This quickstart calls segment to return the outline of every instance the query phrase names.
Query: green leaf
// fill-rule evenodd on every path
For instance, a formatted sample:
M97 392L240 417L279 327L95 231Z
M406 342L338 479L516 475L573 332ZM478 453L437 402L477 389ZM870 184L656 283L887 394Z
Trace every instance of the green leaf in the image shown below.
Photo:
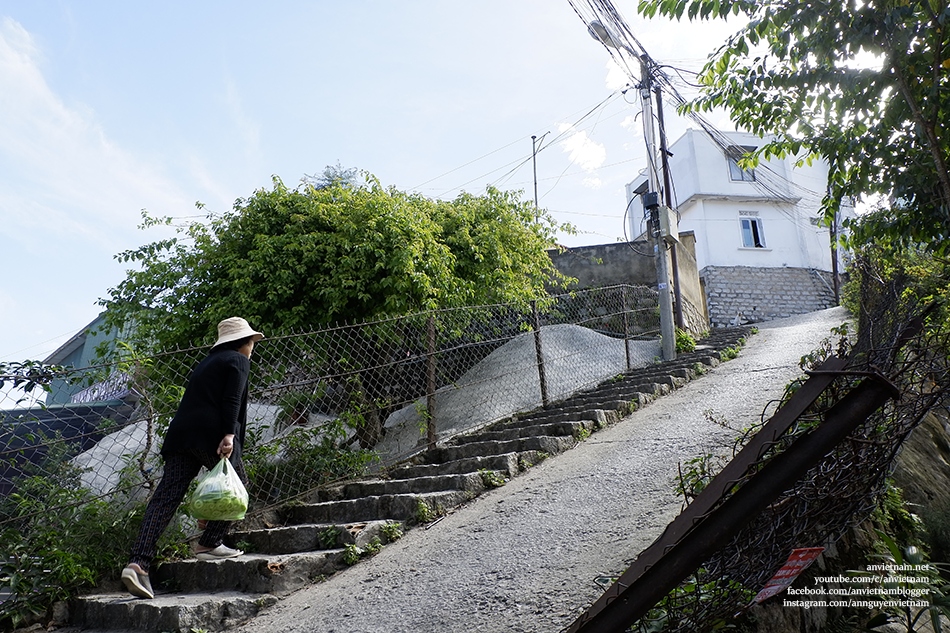
M902 202L879 211L880 221L865 217L849 239L856 244L884 241L898 247L922 245L935 253L948 251L950 228L950 143L942 122L950 119L950 66L946 51L950 50L950 11L944 2L864 3L858 11L847 3L766 2L719 0L660 0L640 5L667 17L681 17L685 10L690 20L745 14L749 21L713 54L700 77L701 96L679 108L685 115L724 107L736 127L760 134L775 134L784 142L798 142L809 154L842 166L837 172L848 176L832 188L838 205L844 197L872 196ZM869 53L880 56L877 66L859 66L856 60Z

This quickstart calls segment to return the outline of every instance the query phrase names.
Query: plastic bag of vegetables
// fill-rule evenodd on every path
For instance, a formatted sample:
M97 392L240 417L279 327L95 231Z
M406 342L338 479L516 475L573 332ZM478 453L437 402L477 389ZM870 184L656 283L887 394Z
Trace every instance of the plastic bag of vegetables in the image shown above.
M193 518L220 521L233 521L243 519L247 510L249 497L246 489L228 459L222 458L198 483L187 504L188 511Z

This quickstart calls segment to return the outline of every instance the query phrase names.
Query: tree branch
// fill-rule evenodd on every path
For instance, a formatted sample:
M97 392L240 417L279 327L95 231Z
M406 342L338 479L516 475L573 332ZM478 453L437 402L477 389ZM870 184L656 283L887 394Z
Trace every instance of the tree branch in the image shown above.
M897 54L892 41L888 38L889 56L889 64L894 72L900 92L911 111L914 122L918 124L924 132L926 142L935 166L937 176L940 186L943 205L950 221L950 176L948 172L946 160L942 152L936 132L936 126L930 121L925 118L921 108L914 96L903 70L897 62Z

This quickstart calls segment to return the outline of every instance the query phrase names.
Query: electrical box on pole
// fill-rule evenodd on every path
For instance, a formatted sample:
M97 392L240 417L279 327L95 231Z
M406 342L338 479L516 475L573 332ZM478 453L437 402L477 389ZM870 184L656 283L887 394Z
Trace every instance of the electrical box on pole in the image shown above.
M658 207L659 225L660 235L668 244L675 244L678 240L678 220L675 211L664 205Z
M647 154L648 189L643 195L643 201L649 236L653 242L657 282L662 356L664 360L672 360L676 358L675 341L675 327L671 289L668 249L678 241L678 231L675 213L665 207L666 211L661 213L659 195L660 187L656 147L654 134L652 82L653 62L646 53L639 54L613 36L600 22L595 20L588 25L589 34L608 47L624 51L639 60L641 72L639 90L642 106L642 116ZM631 233L635 234L637 228L633 216L630 216Z
M654 257L657 276L658 301L660 312L660 326L662 358L666 360L676 359L675 340L675 327L671 291L667 237L663 233L660 209L665 208L659 203L659 184L653 126L651 61L647 55L640 56L642 78L640 91L643 110L643 121L648 163L649 187L643 199L645 212L648 216L649 232L654 244ZM667 216L667 230L671 228ZM678 238L678 231L674 230Z

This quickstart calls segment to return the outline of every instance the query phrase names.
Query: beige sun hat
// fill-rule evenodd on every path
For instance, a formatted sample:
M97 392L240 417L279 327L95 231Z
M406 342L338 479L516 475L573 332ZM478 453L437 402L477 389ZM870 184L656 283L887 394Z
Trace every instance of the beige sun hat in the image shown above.
M256 342L264 338L263 334L253 329L246 320L240 317L231 317L218 322L218 339L212 347L215 347L221 344L249 337L253 337L253 341Z

